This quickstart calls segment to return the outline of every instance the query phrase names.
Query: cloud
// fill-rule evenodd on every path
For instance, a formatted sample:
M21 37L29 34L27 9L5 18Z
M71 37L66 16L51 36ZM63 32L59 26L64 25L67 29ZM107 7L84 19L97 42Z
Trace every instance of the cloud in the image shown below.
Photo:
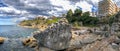
M69 9L73 9L71 10L73 11L78 8L82 8L83 12L90 11L91 13L93 5L95 7L97 7L98 3L98 0L93 0L95 1L91 0L50 0L50 2L53 6L53 10L50 11L49 14L60 15L67 12Z
M49 0L14 0L10 1L6 0L4 2L7 4L16 8L19 10L25 10L31 13L32 14L36 14L37 11L38 14L42 14L40 13L44 14L46 13L43 13L47 11L52 9L50 9L51 5L50 7L51 4L49 4Z
M118 6L119 8L120 6L120 0L113 0Z
M50 16L51 15L53 14L58 16L64 13L66 13L66 11L68 11L70 9L75 10L77 8L73 5L72 5L70 1L66 0L50 0L50 2L52 6L52 10L50 11L49 12Z
M64 10L75 9L73 5L72 5L70 1L66 0L50 0L50 1L52 5L57 7L57 6L62 8Z
M93 11L97 11L98 7L98 2L101 0L0 0L0 18L9 19L13 18L14 19L15 17L15 21L18 22L22 20L24 20L34 18L40 15L47 16L51 16L53 15L58 16L64 14L70 9L72 9L73 12L76 8L77 8L81 9L82 7L83 12L90 11L90 12ZM120 8L120 0L112 0L116 3L117 3L117 6L118 4Z
M83 8L82 9L82 11L85 12L90 11L91 13L91 9L93 5L92 5L85 1L80 1L82 2L78 2L74 5L77 7Z
M16 23L24 20L28 20L28 18L26 17L21 17L19 18L14 18L14 22L16 22Z
M1 13L0 15L15 15L13 16L17 15L19 17L27 17L28 18L33 17L39 15L43 15L47 16L56 15L58 16L65 13L70 9L74 10L73 11L77 8L82 8L83 12L90 11L92 11L93 5L96 9L97 8L99 0L9 0L11 1L7 0L4 0L1 2L5 4L9 7L0 7L0 12L1 10L0 14ZM117 4L118 3L120 5L118 2L120 0L115 0Z
M20 10L18 10L12 7L0 7L1 14L3 12L4 14L4 12L8 14L12 13L15 14L20 14Z
M25 10L19 10L11 6L7 7L0 7L0 16L10 16L14 18L14 17L25 16L27 14L28 14L30 13Z

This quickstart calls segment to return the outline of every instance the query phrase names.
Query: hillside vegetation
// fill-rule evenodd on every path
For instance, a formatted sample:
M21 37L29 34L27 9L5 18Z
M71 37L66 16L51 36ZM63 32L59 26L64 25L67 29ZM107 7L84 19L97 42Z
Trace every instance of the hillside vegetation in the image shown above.
M84 12L83 14L82 10L78 9L77 8L74 12L70 9L66 14L63 14L65 15L61 17L65 17L68 21L73 27L78 27L82 26L93 27L98 26L100 24L110 24L114 21L113 20L114 15L107 17L103 17L103 19L100 19L97 17L90 16L90 12ZM43 25L44 26L50 25L51 24L57 22L60 18L54 16L49 19L45 19L44 17L37 17L31 20L25 20L21 21L19 25L24 26L33 26L34 27Z
M84 26L96 26L98 24L99 20L97 17L94 17L90 16L90 12L84 12L83 14L82 10L78 9L77 8L74 12L74 14L71 9L67 12L67 13L66 17L69 22L70 23L74 25L79 26L81 26L81 24ZM78 25L76 25L76 24L77 24Z
M29 20L25 20L21 21L19 25L22 26L32 26L33 28L37 28L41 26L43 26L41 27L49 25L56 22L61 18L52 17L54 18L50 19L46 19L42 17L36 17L35 19Z

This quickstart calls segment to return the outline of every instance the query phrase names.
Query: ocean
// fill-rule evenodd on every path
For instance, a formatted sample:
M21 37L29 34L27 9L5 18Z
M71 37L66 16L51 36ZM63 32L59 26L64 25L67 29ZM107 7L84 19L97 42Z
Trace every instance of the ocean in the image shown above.
M36 31L38 29L26 28L14 25L0 25L0 37L13 38L25 38L32 35L32 32Z

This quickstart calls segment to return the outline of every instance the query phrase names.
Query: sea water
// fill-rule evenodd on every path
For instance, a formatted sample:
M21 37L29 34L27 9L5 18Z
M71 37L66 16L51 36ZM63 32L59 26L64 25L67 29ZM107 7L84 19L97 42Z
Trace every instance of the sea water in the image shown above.
M0 37L13 38L22 38L27 37L32 35L32 32L36 31L38 29L28 28L22 27L14 25L0 25Z

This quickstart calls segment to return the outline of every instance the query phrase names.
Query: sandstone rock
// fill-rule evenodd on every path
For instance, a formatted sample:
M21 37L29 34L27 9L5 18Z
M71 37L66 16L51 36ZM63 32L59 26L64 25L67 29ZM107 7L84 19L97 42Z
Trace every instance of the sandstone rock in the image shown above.
M40 31L44 31L47 27L47 25L39 25L38 27Z
M34 38L38 40L40 45L41 43L42 45L51 49L57 50L61 50L67 48L68 48L69 44L70 41L72 36L71 31L71 27L68 23L68 21L64 18L62 19L56 23L53 24L49 26L48 27L45 31L43 31L40 33L34 35Z
M37 46L38 46L37 40L32 37L33 38L28 38L23 40L23 44L24 46L28 46L33 48Z
M0 44L3 44L5 39L4 37L0 37Z

